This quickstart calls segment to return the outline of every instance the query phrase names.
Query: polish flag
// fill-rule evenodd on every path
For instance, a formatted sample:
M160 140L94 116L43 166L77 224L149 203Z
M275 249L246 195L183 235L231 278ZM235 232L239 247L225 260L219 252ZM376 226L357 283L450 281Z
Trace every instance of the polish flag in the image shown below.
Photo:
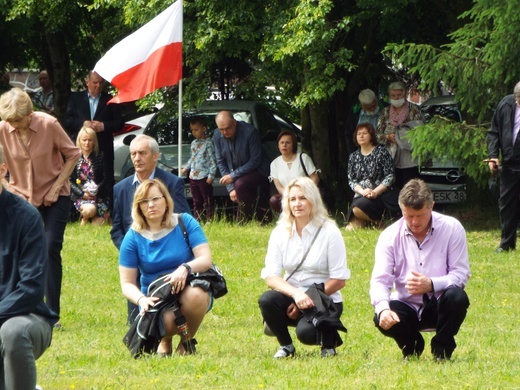
M178 0L155 18L111 48L96 64L94 71L117 88L119 94L111 99L108 103L119 103L133 101L141 98L159 88L174 85L182 78L183 0Z

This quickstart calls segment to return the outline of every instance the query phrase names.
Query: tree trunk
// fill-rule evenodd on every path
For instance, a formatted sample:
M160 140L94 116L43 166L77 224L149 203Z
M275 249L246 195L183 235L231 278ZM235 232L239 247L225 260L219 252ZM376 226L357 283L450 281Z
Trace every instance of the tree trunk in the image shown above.
M71 76L69 56L66 45L65 39L65 35L63 31L59 31L57 32L46 32L45 35L50 61L50 66L48 70L53 84L55 113L60 121L64 116L71 91Z

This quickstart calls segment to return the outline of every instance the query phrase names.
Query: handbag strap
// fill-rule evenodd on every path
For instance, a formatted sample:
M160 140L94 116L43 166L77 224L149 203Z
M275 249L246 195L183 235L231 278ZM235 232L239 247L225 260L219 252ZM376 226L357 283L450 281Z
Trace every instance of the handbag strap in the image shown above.
M303 161L303 157L302 157L304 153L302 153L304 152L300 153L300 162L306 176L308 177L311 175L309 175L307 170Z
M192 249L191 245L189 241L189 237L182 218L183 214L184 213L179 213L181 214L177 214L178 224L182 231L184 239L189 249L192 251Z
M305 260L317 237L322 228L320 225L314 236L311 242L311 243L302 258L302 259L298 265L293 271L285 280L286 281L288 281L300 268Z

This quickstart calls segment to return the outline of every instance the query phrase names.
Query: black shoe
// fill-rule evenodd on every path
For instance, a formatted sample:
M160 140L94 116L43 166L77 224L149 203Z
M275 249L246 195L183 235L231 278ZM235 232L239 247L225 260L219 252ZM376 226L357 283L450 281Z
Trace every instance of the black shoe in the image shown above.
M337 354L335 348L322 348L321 351L321 357L324 358L334 356Z
M507 248L499 247L493 252L496 254L512 251L510 250L514 250L514 248Z
M443 355L434 355L434 362L439 363L444 363L448 361L450 361L450 357Z
M406 359L413 357L420 357L424 350L425 345L424 340L424 339L420 333L418 331L417 336L417 337L415 341L415 345L413 347L413 352L409 346L405 347L402 352L403 354L403 358Z
M450 351L442 350L434 351L432 347L432 351L433 357L435 362L439 363L443 363L450 360L451 359L451 355L453 351L449 352Z

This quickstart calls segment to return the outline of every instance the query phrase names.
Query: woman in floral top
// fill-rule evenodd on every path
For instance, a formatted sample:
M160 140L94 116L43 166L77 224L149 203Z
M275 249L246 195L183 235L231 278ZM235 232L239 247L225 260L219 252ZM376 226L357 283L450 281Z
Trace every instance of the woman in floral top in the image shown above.
M403 82L397 81L391 83L388 88L388 92L390 99L390 106L384 108L379 117L376 133L378 142L384 144L388 149L395 162L395 187L399 190L410 180L419 176L418 166L417 161L400 161L401 154L399 150L399 146L396 140L396 132L405 124L409 122L424 121L422 113L420 109L417 105L412 104L406 100L406 88Z
M349 185L355 193L347 218L348 223L347 230L351 230L357 227L364 227L367 222L380 222L386 208L392 213L396 213L399 210L396 193L391 187L395 180L393 159L387 149L382 145L378 144L374 128L369 122L357 125L353 135L353 141L359 148L349 156L348 171Z
M106 183L107 174L103 160L103 153L99 152L99 148L96 135L93 129L84 126L79 132L77 137L76 144L81 150L82 154L70 178L75 207L81 215L81 224L83 225L90 221L95 225L100 225L104 223L109 216Z

